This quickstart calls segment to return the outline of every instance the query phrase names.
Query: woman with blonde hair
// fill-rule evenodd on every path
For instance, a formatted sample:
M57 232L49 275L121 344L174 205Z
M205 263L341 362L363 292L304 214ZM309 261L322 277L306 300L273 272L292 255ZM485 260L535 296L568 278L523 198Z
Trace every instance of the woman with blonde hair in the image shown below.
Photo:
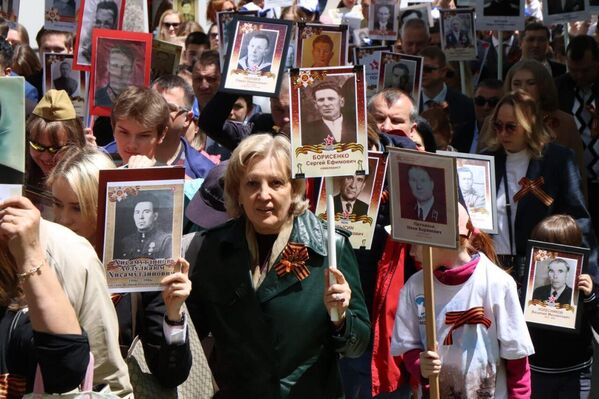
M180 35L181 30L182 26L184 20L182 15L178 12L172 9L168 9L162 14L160 18L158 27L159 27L158 40L169 41Z
M498 234L494 236L495 246L504 266L511 267L516 279L520 283L524 274L526 245L533 228L545 217L558 213L568 214L576 220L583 232L584 244L592 249L589 264L594 265L597 259L596 238L592 230L590 217L585 204L581 176L572 151L554 142L551 134L544 122L544 116L538 108L536 99L521 89L502 97L489 118L495 134L489 141L489 154L495 157L498 221Z
M291 178L290 141L282 135L257 134L249 136L238 145L230 158L225 177L225 204L227 211L234 219L205 233L191 279L195 289L187 302L189 313L203 337L212 332L219 361L214 372L222 397L291 398L301 397L336 398L343 397L338 365L338 356L359 357L368 345L369 331L368 316L360 283L356 258L346 235L339 231L335 233L338 268L328 269L327 226L307 209L309 203L304 199L305 180ZM337 309L339 320L332 322L328 316L332 309ZM329 284L329 275L333 276L336 284Z

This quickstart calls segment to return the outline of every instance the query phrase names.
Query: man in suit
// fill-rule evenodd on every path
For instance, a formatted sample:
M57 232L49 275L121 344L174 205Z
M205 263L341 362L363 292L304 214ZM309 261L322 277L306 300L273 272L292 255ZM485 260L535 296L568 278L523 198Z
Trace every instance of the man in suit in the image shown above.
M550 284L538 287L533 292L533 299L536 299L546 301L557 304L571 304L572 298L572 288L566 284L566 280L570 267L564 259L557 258L549 262L548 267L548 273Z
M520 36L520 42L522 53L522 59L533 59L542 63L548 70L555 79L565 73L566 73L566 66L560 63L552 61L547 58L549 46L550 33L548 28L540 22L532 22L526 25Z
M469 212L478 208L484 208L486 203L484 195L476 191L473 186L473 174L470 168L466 167L461 167L457 169L459 180L459 184L461 192L468 210Z
M475 118L473 100L459 92L454 90L446 85L444 80L447 69L446 64L446 57L442 50L436 46L429 46L421 50L420 54L423 58L422 93L420 107L420 112L423 112L436 103L441 104L445 101L448 105L450 121L453 127L453 137L450 144L460 152L469 152L473 138L475 126Z
M349 215L354 215L357 217L366 216L368 212L368 204L358 199L358 197L365 186L368 175L357 175L355 176L346 176L338 178L340 182L340 190L338 194L334 196L334 210L336 214L345 212Z
M392 7L387 5L380 5L376 11L376 16L374 24L374 30L384 32L393 31L393 22L392 17L393 13Z
M54 88L58 90L65 90L71 98L78 88L78 83L76 80L69 77L69 74L71 70L71 66L68 61L63 61L59 66L61 76L53 80Z
M430 43L430 34L428 24L421 19L414 18L408 20L402 25L400 34L401 38L401 52L408 55L417 55L425 47Z
M583 1L579 0L548 0L548 14L551 15L555 14L572 12L577 11L584 11L584 5Z
M452 18L450 23L451 27L450 31L445 35L445 47L449 49L454 48L462 48L471 46L471 40L468 32L462 29L462 21L460 17L456 16Z
M334 82L326 81L314 88L312 92L313 98L318 114L318 119L308 122L302 124L302 145L311 145L341 143L355 143L357 139L356 134L356 128L354 119L343 115L342 111L345 101L341 89Z
M486 16L513 16L517 17L519 14L519 8L518 1L508 0L492 0L488 5L484 6L483 15Z
M390 87L397 88L408 93L412 93L412 88L410 87L409 70L407 66L401 63L397 63L392 66L391 71L388 75L384 85L385 88Z
M447 223L446 211L443 206L443 204L439 204L435 199L434 192L434 182L429 172L426 168L419 166L411 166L408 170L408 182L414 201L408 206L401 210L401 217L411 219L444 224Z

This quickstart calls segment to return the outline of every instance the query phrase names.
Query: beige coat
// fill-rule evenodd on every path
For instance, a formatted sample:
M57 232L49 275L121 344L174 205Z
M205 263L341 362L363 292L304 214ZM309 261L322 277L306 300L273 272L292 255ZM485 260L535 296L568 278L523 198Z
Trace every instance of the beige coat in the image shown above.
M74 309L81 326L87 333L91 350L95 358L94 379L94 384L109 384L112 392L122 397L126 397L131 394L132 390L127 367L122 357L119 349L117 316L108 291L103 266L89 242L65 227L48 221L42 220L40 227L41 244L45 250L48 263L55 270L62 285Z

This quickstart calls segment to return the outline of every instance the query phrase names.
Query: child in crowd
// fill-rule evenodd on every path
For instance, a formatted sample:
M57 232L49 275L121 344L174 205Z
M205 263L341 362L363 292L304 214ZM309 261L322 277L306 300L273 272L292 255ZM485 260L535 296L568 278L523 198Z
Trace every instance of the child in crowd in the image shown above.
M489 236L473 228L465 208L459 204L459 225L460 243L457 249L433 248L434 287L437 336L439 343L438 351L423 351L426 346L423 274L421 270L411 277L401 291L391 345L391 354L404 356L404 361L411 376L412 385L419 384L422 377L438 374L440 381L440 394L442 398L458 397L471 398L479 397L503 399L530 398L530 375L527 358L534 351L519 302L514 280L504 271L495 264L495 252ZM414 245L411 251L417 262L422 262L422 247Z
M577 333L567 333L529 326L530 333L536 352L530 359L530 363L532 382L532 399L538 399L578 398L583 399L589 398L591 385L591 366L593 362L593 337L591 326L599 332L599 319L598 315L599 305L596 289L589 274L583 273L577 278L576 287L580 290L582 301L582 321L580 329ZM531 238L541 241L574 246L582 246L582 232L574 219L570 215L557 214L543 219L533 230Z

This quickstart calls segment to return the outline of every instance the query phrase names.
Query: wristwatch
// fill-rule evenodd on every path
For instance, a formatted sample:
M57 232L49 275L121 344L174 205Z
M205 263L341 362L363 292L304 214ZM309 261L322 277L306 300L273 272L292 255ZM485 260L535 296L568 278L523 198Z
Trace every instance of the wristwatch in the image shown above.
M183 312L181 319L177 321L173 321L168 318L166 314L164 316L164 320L168 326L183 326L185 323L186 318L186 314L184 313Z

